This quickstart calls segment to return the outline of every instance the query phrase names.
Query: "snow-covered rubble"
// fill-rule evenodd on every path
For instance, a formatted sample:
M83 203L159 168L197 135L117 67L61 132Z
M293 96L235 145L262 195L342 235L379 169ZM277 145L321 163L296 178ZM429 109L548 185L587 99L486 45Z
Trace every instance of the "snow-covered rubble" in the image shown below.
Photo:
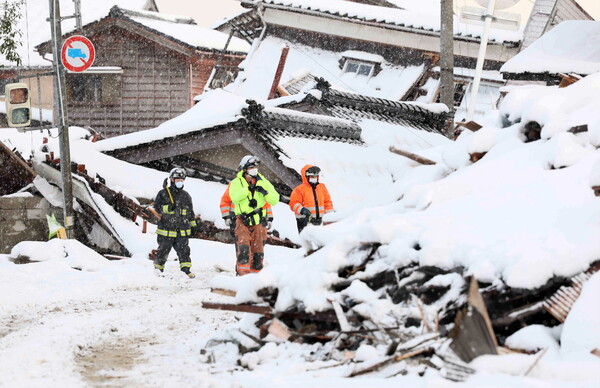
M600 201L594 194L590 182L597 182L597 167L600 157L594 138L600 121L600 74L593 74L566 88L536 86L510 89L498 112L477 132L464 131L454 144L437 148L439 165L417 167L405 175L411 184L401 181L393 184L384 196L391 199L387 204L374 199L375 206L359 209L328 226L307 228L301 236L308 248L307 257L300 256L285 266L273 266L256 275L242 278L214 277L212 286L236 291L235 303L266 302L277 312L301 311L308 314L332 309L332 301L340 302L355 329L366 330L365 322L370 321L377 327L405 326L408 318L420 317L414 300L401 298L394 303L394 288L377 285L374 279L385 273L395 273L399 285L413 278L406 271L412 264L422 268L433 267L448 272L432 277L424 286L441 285L445 290L437 303L422 305L420 329L424 331L428 315L442 317L465 301L459 298L464 289L463 276L473 275L485 286L484 295L510 299L516 295L529 295L530 301L540 301L567 279L583 271L600 258ZM530 351L552 347L545 360L556 362L582 357L590 362L578 366L578 376L561 367L551 377L592 381L598 361L589 353L597 344L583 345L581 332L594 336L594 329L588 328L598 311L598 293L591 297L596 280L591 280L562 331L535 325L509 338L506 343ZM532 120L542 127L542 139L526 143L524 128ZM475 163L469 162L469 153L482 152L484 157ZM571 127L587 125L587 132L569 133ZM584 309L595 311L589 320L585 319ZM508 123L507 127L497 127L500 122ZM546 364L540 370L547 372L550 367ZM410 179L418 174L421 180Z

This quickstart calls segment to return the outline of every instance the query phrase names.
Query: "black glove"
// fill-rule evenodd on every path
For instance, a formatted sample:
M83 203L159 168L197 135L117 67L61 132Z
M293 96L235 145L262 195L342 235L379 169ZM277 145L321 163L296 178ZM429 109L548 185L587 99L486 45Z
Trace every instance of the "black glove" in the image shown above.
M311 217L311 213L307 208L303 207L300 211L300 214L304 215L306 218L310 218Z
M257 207L257 203L256 199L252 198L251 200L250 198L249 205L250 207L255 208Z
M263 195L264 196L266 196L268 194L267 190L262 187L257 185L255 189L255 191Z
M174 212L175 208L175 204L173 203L169 203L168 206L168 211L170 212Z

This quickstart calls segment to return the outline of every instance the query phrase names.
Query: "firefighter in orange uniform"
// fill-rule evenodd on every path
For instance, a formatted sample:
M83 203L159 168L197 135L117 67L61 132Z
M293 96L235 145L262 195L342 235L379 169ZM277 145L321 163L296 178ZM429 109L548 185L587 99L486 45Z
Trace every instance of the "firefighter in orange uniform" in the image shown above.
M310 223L316 225L321 225L323 215L334 211L333 204L329 193L325 185L319 182L321 170L318 166L305 165L301 171L302 183L293 190L289 202L290 209L295 213L299 233Z

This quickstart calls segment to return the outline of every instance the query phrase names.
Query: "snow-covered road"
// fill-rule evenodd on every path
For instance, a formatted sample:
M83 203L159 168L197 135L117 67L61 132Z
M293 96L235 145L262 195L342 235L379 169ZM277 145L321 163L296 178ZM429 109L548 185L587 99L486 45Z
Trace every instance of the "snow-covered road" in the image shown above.
M200 373L203 366L200 351L205 342L217 331L236 319L232 313L201 309L201 301L225 299L209 292L208 281L218 271L206 267L199 271L196 279L190 280L180 274L173 263L167 276L152 285L144 287L124 287L113 289L83 300L59 301L37 309L22 308L0 318L0 384L13 387L51 386L110 386L115 387L148 386L206 386L208 374Z

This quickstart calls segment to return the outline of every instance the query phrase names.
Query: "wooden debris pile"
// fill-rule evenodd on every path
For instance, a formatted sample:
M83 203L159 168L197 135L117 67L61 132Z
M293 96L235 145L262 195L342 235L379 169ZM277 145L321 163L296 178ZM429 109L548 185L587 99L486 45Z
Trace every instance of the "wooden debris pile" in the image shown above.
M361 263L343 268L338 271L339 278L329 289L334 292L329 311L306 312L301 301L284 311L277 311L275 307L279 291L272 287L263 288L256 295L262 302L255 304L202 303L204 308L217 309L258 314L255 333L244 332L259 348L270 341L278 342L285 341L309 344L319 343L331 349L324 359L331 360L345 353L355 351L362 345L387 346L386 358L378 363L357 369L350 376L355 376L373 372L404 360L444 371L443 375L454 380L462 380L474 371L465 364L480 355L509 351L500 347L507 337L524 326L535 324L554 326L560 323L550 310L560 302L546 303L557 293L573 300L572 294L561 288L573 284L581 284L579 276L572 279L554 278L537 290L523 290L502 286L479 283L474 277L464 276L462 268L444 269L433 267L423 267L413 263L373 274L369 269L370 264L380 259L380 243L364 244L358 249L364 255ZM380 320L381 312L354 299L346 292L357 279L379 295L379 300L392 302L389 311L385 311L386 319ZM235 297L235 291L214 288L213 292ZM429 338L420 346L406 346L424 338ZM597 261L588 272L597 270L600 266ZM257 349L240 349L240 353Z
M84 165L72 163L71 168L72 173L86 181L91 190L102 197L115 211L125 218L137 223L139 217L142 221L142 232L146 233L147 227L147 223L157 224L161 216L153 208L151 202L142 205L139 200L127 196L106 186L105 181L101 176L91 177L88 173ZM213 222L203 220L197 215L196 220L198 226L194 237L197 238L229 243L233 242L228 229L223 229L217 228ZM287 239L281 239L276 232L269 234L266 243L273 245L279 245L294 248L300 247ZM60 160L50 157L46 159L46 164L60 170Z

